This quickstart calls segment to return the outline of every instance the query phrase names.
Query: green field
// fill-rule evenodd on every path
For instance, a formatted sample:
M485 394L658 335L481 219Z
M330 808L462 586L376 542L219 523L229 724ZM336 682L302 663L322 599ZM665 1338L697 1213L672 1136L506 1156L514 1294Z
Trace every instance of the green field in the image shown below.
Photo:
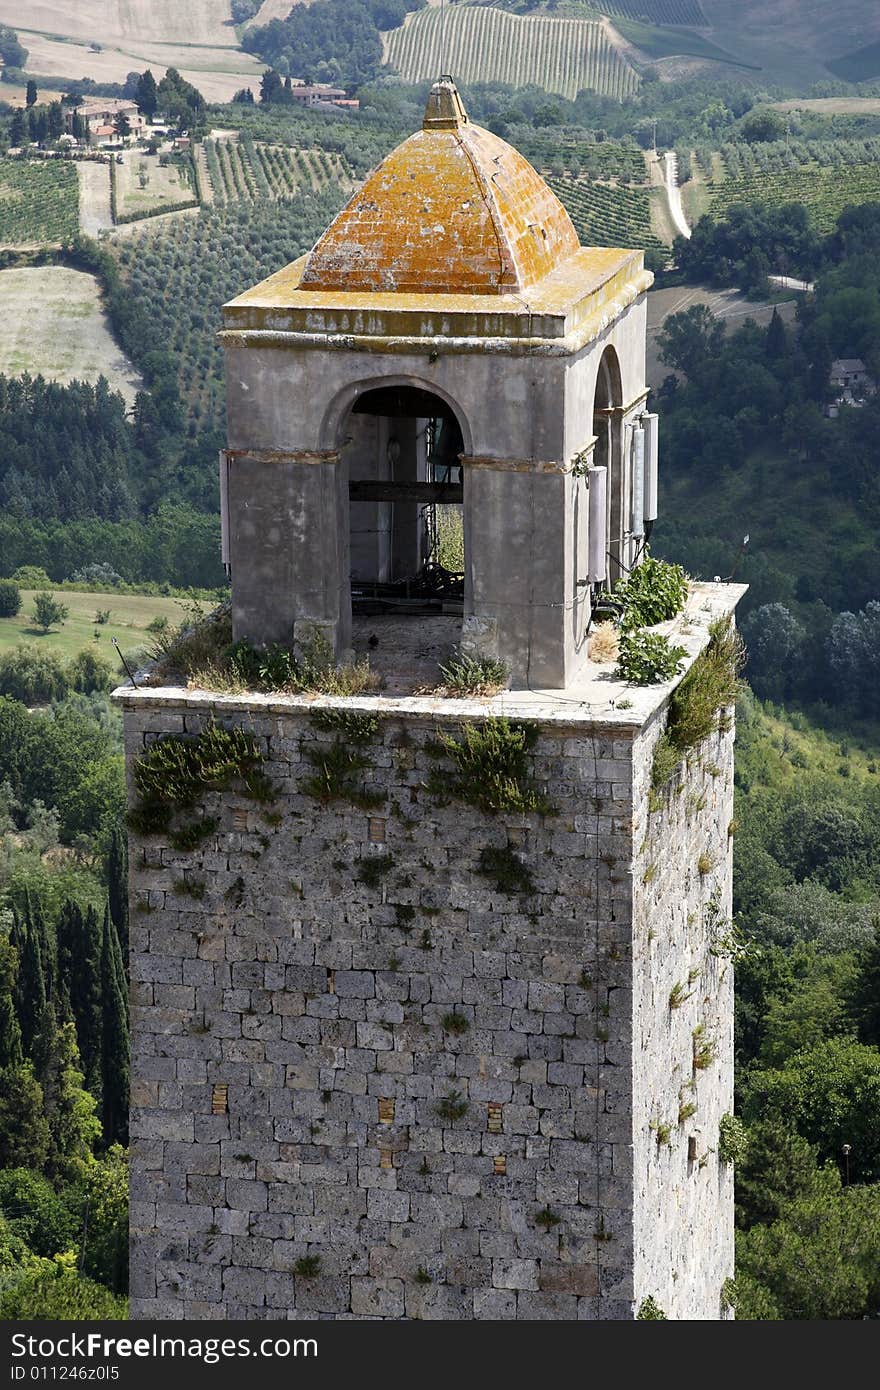
M434 78L441 70L454 72L459 81L501 83L519 87L535 84L574 100L579 90L592 90L621 100L633 94L640 83L636 73L619 50L612 45L599 21L559 18L545 15L519 17L494 8L458 6L444 9L434 7L408 14L404 25L385 34L385 59L408 83Z
M15 246L59 242L76 235L79 227L79 193L76 166L71 163L53 160L0 159L0 245Z
M22 589L22 610L15 618L0 618L0 654L22 642L31 642L51 649L67 661L87 647L96 649L116 670L119 662L111 640L115 637L124 652L148 645L152 639L146 629L156 616L164 616L173 627L182 620L182 608L178 601L170 598L106 593L67 592L60 589L54 591L56 598L69 608L69 616L63 625L44 634L32 621L34 591ZM96 611L110 609L110 621L102 626L95 623Z

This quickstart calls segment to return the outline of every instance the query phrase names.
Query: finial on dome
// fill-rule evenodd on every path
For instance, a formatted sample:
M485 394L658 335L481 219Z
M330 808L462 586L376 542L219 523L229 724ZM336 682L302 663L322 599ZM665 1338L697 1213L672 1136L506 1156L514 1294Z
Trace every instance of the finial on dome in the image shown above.
M428 97L423 124L424 130L444 130L457 129L468 123L468 117L452 77L445 74L433 85Z

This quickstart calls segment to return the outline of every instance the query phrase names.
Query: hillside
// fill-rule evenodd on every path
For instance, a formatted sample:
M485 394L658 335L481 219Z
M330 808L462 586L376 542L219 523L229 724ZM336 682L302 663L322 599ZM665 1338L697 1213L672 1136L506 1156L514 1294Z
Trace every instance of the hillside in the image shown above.
M226 101L247 82L258 83L262 65L239 49L229 0L189 0L184 6L171 0L36 0L25 8L11 0L0 0L0 23L14 27L29 54L27 70L42 77L65 79L88 77L103 83L124 82L128 72L150 66L159 73L173 65L210 100Z
M584 88L620 99L630 96L638 87L638 77L599 21L535 16L515 16L494 8L459 6L444 13L435 7L407 15L404 25L384 35L384 60L398 70L405 81L415 82L432 78L441 70L452 71L463 82L491 82L520 86L534 84L572 99Z

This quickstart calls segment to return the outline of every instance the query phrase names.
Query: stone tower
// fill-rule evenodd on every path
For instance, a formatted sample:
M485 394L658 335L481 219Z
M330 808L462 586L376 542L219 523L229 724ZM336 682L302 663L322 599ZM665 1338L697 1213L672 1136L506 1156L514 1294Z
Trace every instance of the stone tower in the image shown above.
M234 638L304 650L322 636L340 662L368 652L383 686L365 695L222 695L174 686L122 690L131 785L158 738L193 742L209 728L245 730L264 781L227 777L180 820L132 836L132 1316L146 1318L632 1319L648 1296L677 1319L725 1317L721 1287L732 1272L732 1174L719 1149L719 1122L732 1108L732 983L722 924L730 910L733 730L728 712L663 785L652 787L652 765L677 683L629 689L587 655L592 612L606 585L638 561L656 509L656 419L645 410L645 295L651 281L638 251L581 248L567 214L539 176L509 145L469 122L453 84L443 80L430 95L423 128L382 163L309 254L225 307L229 445L221 461L224 557L231 570ZM685 612L668 626L692 667L743 591L731 586L692 585ZM511 688L487 698L436 695L437 663L456 649L505 662ZM437 565L437 510L463 513L463 575Z

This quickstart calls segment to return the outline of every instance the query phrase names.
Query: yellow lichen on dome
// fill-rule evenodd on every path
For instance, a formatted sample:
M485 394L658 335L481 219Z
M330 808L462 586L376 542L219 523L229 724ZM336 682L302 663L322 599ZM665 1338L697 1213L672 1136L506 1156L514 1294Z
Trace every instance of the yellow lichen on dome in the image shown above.
M556 269L580 248L577 235L566 210L528 161L503 140L470 122L452 82L436 83L429 97L423 126L383 161L321 237L306 263L301 288L326 291L499 295L526 291Z

